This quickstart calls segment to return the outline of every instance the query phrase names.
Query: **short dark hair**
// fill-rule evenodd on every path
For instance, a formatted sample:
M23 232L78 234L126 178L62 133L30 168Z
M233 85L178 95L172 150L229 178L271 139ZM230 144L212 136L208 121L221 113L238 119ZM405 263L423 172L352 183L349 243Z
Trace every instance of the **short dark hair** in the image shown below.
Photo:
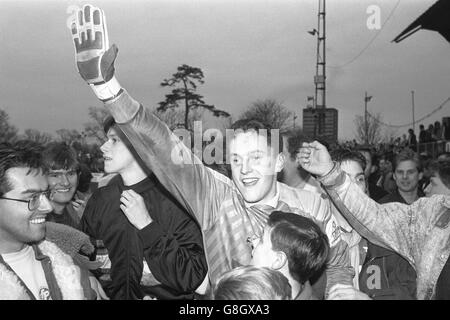
M125 134L122 130L118 125L115 120L112 116L107 116L104 121L103 124L103 128L106 135L110 129L114 129L116 133L132 154L136 159L140 159L140 158L135 149Z
M235 132L242 130L245 134L245 132L254 131L259 134L263 132L267 139L268 145L272 147L272 130L279 130L279 128L272 128L269 124L253 119L242 119L233 123L231 127ZM282 135L278 132L278 148L277 153L281 153L283 150L283 142Z
M281 251L285 253L287 257L290 275L297 281L302 284L318 274L324 267L327 260L330 248L327 236L312 219L294 213L279 211L273 211L269 216L268 221L268 225L271 229L270 236L273 250Z
M0 196L2 196L6 193L12 190L13 187L10 182L7 176L7 170L14 168L29 168L28 175L33 171L45 173L46 170L43 164L42 153L43 148L41 144L30 140L19 140L13 144L8 142L4 142L0 143Z
M77 156L76 150L64 142L51 142L45 146L43 153L43 159L44 165L47 170L61 170L76 169L78 172L80 165Z
M106 117L103 122L103 130L106 135L111 128L111 127L115 127L116 125L115 119L111 116L110 115Z
M287 143L287 148L289 153L290 159L295 160L298 152L304 142L312 142L311 138L305 135L301 129L291 129L283 132L282 131L282 136L286 137Z
M342 148L334 150L330 153L330 154L333 161L335 161L339 163L341 163L345 161L354 161L360 164L363 170L364 171L367 165L365 157L360 153L362 152L352 150L347 148Z
M422 172L423 170L422 162L416 152L408 148L404 148L404 149L394 156L393 163L393 171L395 172L396 169L400 162L407 161L413 161L416 165L418 172Z
M245 266L241 266L224 273L218 280L213 292L213 300L290 300L292 293L291 287L287 278L279 271L273 270L267 267Z
M428 167L432 175L437 173L443 184L449 189L450 189L450 159L440 159L438 160L434 160L430 162L429 167Z

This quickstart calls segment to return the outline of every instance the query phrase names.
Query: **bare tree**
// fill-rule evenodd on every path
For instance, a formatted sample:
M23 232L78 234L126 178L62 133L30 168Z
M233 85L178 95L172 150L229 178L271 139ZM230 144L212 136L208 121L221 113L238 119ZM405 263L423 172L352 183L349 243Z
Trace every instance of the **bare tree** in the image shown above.
M0 142L6 141L11 142L15 141L18 137L18 129L14 126L9 123L9 116L6 111L0 109Z
M67 144L71 144L73 142L78 140L83 137L82 136L77 130L73 129L72 130L68 129L60 129L55 131L61 141L67 143Z
M83 125L84 129L84 133L86 136L95 140L100 144L105 140L106 136L103 129L103 123L106 118L109 114L105 108L101 107L97 107L91 106L89 109L89 116L91 120Z
M274 128L284 130L291 126L288 120L292 116L292 112L290 111L284 106L279 102L274 99L266 99L264 100L259 100L251 104L248 108L240 117L240 119L253 119L258 120L272 126Z
M367 116L367 124L366 123L364 115L357 115L354 120L356 132L356 138L359 143L366 143L366 126L367 125L367 143L371 145L381 143L384 139L381 130L381 124L382 120L381 116L378 112L375 116Z
M41 144L46 144L52 141L53 139L52 135L51 134L34 129L25 129L23 137L26 139L34 141Z

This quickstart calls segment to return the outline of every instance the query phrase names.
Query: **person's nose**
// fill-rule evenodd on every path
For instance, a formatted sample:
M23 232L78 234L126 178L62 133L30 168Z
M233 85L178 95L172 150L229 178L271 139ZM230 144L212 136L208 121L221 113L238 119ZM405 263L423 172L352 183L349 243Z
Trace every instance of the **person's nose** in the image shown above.
M39 212L46 213L53 211L53 207L50 201L46 195L44 194L43 193L40 197L40 200L38 209L37 209Z
M105 153L106 152L108 148L107 149L108 141L106 141L106 142L102 144L100 148L101 152Z
M62 173L59 178L60 178L60 184L64 186L66 186L70 185L70 183L68 179L66 174L64 173Z
M424 192L427 197L430 196L431 190L431 183L429 184L425 187Z
M246 174L250 172L251 172L251 167L250 162L248 158L247 158L243 160L241 168L241 172L242 174Z

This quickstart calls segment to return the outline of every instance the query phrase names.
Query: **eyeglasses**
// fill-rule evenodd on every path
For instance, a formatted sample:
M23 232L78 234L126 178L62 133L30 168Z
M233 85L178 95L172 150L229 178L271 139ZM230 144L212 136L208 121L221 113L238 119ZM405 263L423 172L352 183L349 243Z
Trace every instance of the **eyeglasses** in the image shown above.
M2 199L20 202L28 203L28 208L31 212L39 208L41 204L42 199L43 195L47 200L51 200L52 196L52 194L50 190L49 190L42 192L34 193L29 200L18 199L5 197L0 197L0 199Z

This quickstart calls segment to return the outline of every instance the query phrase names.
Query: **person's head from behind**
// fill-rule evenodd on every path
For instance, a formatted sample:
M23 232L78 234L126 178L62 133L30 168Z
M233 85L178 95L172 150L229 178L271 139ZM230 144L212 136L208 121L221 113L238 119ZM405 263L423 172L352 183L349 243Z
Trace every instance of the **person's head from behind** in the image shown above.
M291 278L301 284L303 284L321 271L325 265L329 251L329 245L327 237L313 220L294 213L278 211L274 211L270 215L262 237L252 240L253 250L251 264L256 266L267 267L282 272L286 277Z
M113 118L114 117L108 116L104 122L104 131L107 137L106 141L100 148L103 154L104 162L104 169L105 173L117 173L123 176L135 170L140 170L140 166L131 150L134 150L126 137Z
M0 143L0 249L1 253L15 252L21 250L25 244L39 241L43 239L45 235L45 225L46 215L53 209L49 199L48 183L46 176L45 168L42 161L42 147L34 142L23 140L13 144L7 143Z
M63 142L54 142L47 144L43 152L43 159L44 165L47 171L47 176L49 187L52 192L52 201L57 204L64 205L68 204L73 198L78 186L79 178L79 169L80 167L75 149Z
M239 120L232 125L231 129L234 129L234 134L229 143L229 156L231 168L232 179L246 202L253 203L272 198L276 195L276 184L277 174L283 169L284 157L282 153L282 138L277 129L271 129L271 127L255 120Z
M422 180L422 167L421 162L417 154L409 148L405 148L399 153L395 156L393 164L393 177L399 190L405 192L411 192L417 190L420 178Z
M430 196L438 194L445 195L450 195L450 159L440 159L432 161L429 165L429 171L431 175L429 183L424 190L426 196Z
M312 140L303 134L302 130L298 129L299 130L289 130L282 133L283 144L284 164L282 171L282 178L286 178L286 176L295 175L305 178L310 174L300 166L297 161L297 155L299 150L304 142L309 142Z
M437 160L450 160L450 152L446 151L441 153L440 153L437 158Z
M214 288L213 295L213 300L291 300L291 287L286 277L281 272L265 267L245 266L241 266L224 273L218 280Z
M367 188L365 176L366 160L364 156L360 152L349 149L337 149L331 152L332 160L340 164L341 169L353 180L364 193Z

